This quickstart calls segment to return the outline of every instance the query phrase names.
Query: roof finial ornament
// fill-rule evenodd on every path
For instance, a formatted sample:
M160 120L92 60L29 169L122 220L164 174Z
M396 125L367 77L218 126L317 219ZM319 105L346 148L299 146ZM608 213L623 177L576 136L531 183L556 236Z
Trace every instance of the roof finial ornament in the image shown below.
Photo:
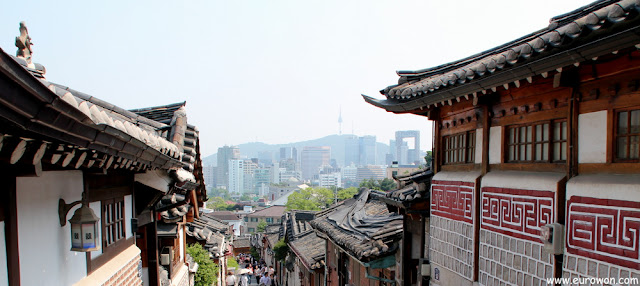
M15 45L18 49L16 55L17 57L22 58L26 60L28 64L32 63L31 59L32 55L31 45L32 45L31 39L28 32L26 25L24 21L22 21L19 28L20 36L16 37Z

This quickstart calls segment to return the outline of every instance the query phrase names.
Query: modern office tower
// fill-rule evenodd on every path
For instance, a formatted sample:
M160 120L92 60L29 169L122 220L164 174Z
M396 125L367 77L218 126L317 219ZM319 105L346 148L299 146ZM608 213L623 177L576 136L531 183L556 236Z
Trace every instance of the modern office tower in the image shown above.
M341 168L342 178L346 180L355 181L357 176L357 171L358 167L353 164Z
M353 164L358 166L363 165L376 164L376 136L367 135L367 136L358 137L354 135L349 135L345 140L345 160L344 165L347 166Z
M352 135L348 135L345 139L345 158L344 165L347 166L353 164L358 165L360 164L359 141L358 136Z
M280 161L288 159L293 159L294 162L298 162L298 158L297 149L294 147L281 147L280 150L280 154L279 159Z
M400 165L407 165L421 162L420 155L420 132L417 130L411 130L407 131L396 131L395 136L396 153L397 151L396 159ZM413 146L409 146L405 140L406 139L413 139Z
M218 147L217 160L217 165L218 169L216 175L216 184L219 186L229 186L229 160L240 159L240 149L236 146L224 146L219 148Z
M330 146L308 146L303 148L301 155L302 178L305 180L309 180L319 173L320 168L325 165L329 165L330 163L331 150Z
M359 138L359 165L373 165L377 164L376 159L376 136L367 135Z
M244 160L237 159L233 159L228 161L228 166L229 170L228 173L228 187L229 193L233 193L242 194L244 189Z

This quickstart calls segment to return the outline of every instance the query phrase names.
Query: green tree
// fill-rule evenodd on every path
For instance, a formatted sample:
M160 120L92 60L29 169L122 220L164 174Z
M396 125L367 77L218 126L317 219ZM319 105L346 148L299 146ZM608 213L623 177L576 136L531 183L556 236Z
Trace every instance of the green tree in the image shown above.
M332 191L328 189L324 188L308 188L292 193L288 198L288 200L285 206L287 210L320 210L330 205L333 201L334 196Z
M254 258L257 261L259 261L261 257L260 258L260 254L255 247L252 246L250 249L250 253Z
M251 197L249 195L245 194L244 194L240 197L240 201L250 201L251 199Z
M349 187L351 188L342 189L337 192L337 197L339 201L345 200L351 198L358 193L358 188L354 187Z
M222 197L214 197L210 198L206 205L207 207L208 208L216 210L216 211L227 210L229 209L229 205L226 202Z
M379 181L380 189L380 190L384 191L388 191L395 190L397 186L395 181L391 179L387 178L385 178Z
M228 256L227 259L227 268L231 268L232 267L236 269L238 269L239 265L235 258L232 256Z
M427 151L425 157L424 157L426 164L427 167L430 167L431 165L432 159L433 159L432 155L432 151Z
M187 246L187 252L194 260L199 266L197 271L195 275L195 286L207 286L212 285L213 282L216 281L219 269L218 265L211 260L209 256L209 252L203 249L200 244L195 243Z
M361 182L360 185L361 188L376 189L374 190L388 191L396 189L396 184L394 180L387 178L385 178L381 180L370 179L366 179Z
M264 221L260 221L257 226L257 232L260 233L265 232L267 225L268 224Z
M273 248L274 254L274 258L279 261L284 261L288 253L289 248L287 244L284 240L285 239L281 239L275 244Z

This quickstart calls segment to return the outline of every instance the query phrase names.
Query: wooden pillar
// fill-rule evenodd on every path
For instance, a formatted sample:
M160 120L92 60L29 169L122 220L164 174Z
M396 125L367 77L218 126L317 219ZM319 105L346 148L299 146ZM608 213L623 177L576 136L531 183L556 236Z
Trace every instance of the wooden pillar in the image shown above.
M20 263L19 259L18 230L17 205L16 177L12 174L6 174L1 176L2 180L3 190L7 195L3 201L2 199L3 208L5 211L4 215L5 219L5 234L8 274L8 283L12 286L20 286Z
M156 286L160 285L159 276L158 246L157 227L157 222L155 221L152 223L150 223L145 226L146 229L148 265L149 286Z

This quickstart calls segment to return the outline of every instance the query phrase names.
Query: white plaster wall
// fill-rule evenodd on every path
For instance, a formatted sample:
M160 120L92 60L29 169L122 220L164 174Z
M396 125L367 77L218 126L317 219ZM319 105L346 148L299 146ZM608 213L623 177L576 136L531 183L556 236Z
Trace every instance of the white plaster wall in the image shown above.
M542 172L503 171L494 171L486 174L482 179L481 186L483 187L493 187L506 188L531 190L550 191L557 192L557 184L565 175L564 173Z
M71 285L86 276L86 257L84 253L70 251L71 246L69 222L62 228L59 223L58 212L58 201L61 197L68 203L81 199L81 194L83 190L83 180L82 171L59 171L43 172L41 177L17 177L17 206L21 285ZM68 220L79 206L75 206L67 215Z
M182 225L178 225L179 229L178 233L179 233L179 244L180 261L184 262L184 250L185 252L184 245L184 226Z
M502 127L500 126L490 127L489 134L489 164L497 164L501 163L502 153Z
M593 112L592 113L580 114L578 120L578 163L606 163L607 119L607 110L603 111Z
M483 147L482 149L483 139L483 128L476 129L475 154L475 158L474 160L476 164L481 164L482 162L482 153Z
M4 228L5 230L4 222L0 220L0 286L8 286L8 272L7 261L6 248L5 235Z
M441 171L443 172L439 172L433 177L432 181L433 180L454 181L469 182L475 183L476 179L481 176L481 171L463 172L457 172Z
M571 179L567 184L567 200L574 195L604 199L611 199L629 201L640 201L640 176L635 174L631 175L607 174L595 174L591 175L580 175Z

